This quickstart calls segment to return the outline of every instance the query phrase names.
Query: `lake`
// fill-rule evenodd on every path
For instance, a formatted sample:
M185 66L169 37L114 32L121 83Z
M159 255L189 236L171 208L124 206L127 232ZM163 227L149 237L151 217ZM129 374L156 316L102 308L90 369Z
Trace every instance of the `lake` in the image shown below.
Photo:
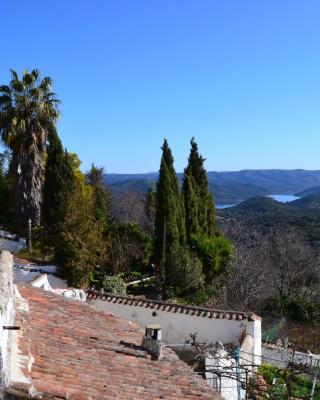
M270 195L266 197L272 198L277 201L280 202L284 203L289 202L296 200L300 198L299 196L290 195L286 195L279 194L275 195Z
M277 201L283 203L285 203L293 201L299 199L300 197L292 195L276 194L272 195L265 196L271 198L272 198ZM223 209L235 206L238 204L216 204L216 208L219 209Z

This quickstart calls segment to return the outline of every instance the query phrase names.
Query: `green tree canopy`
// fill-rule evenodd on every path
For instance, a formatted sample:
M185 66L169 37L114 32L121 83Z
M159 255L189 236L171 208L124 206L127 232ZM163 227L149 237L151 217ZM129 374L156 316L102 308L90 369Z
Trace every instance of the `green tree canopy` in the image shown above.
M161 262L164 266L166 256L179 250L179 248L185 244L185 226L183 200L179 188L178 179L173 164L174 160L166 138L162 147L162 155L159 174L159 178L157 184L155 227L155 255L157 262Z
M71 162L67 153L63 148L62 144L55 128L53 125L48 131L47 157L44 176L42 212L42 222L49 236L55 235L58 231L62 221L64 221L65 217L66 209L65 205L68 201L68 197L72 191L75 184L75 177Z
M40 214L42 195L42 168L48 131L55 123L59 115L58 106L59 101L51 90L52 78L46 77L41 80L39 71L35 69L30 72L24 70L21 80L16 71L11 70L12 79L9 84L0 86L0 134L3 142L12 151L12 159L10 168L13 178L15 205L15 221L22 231L25 231L29 218L35 226L40 223Z
M106 224L107 220L107 195L104 180L104 167L98 168L92 162L91 168L86 174L86 182L92 187L93 195L93 200L95 212L96 219L101 221Z
M106 262L107 244L104 234L104 228L102 223L95 218L93 199L92 196L88 196L88 192L84 191L82 186L77 182L65 205L66 209L66 214L55 242L55 259L60 269L62 274L67 280L69 285L77 287L85 287L89 285L91 273L98 267Z
M208 183L207 174L203 164L205 160L199 153L197 144L193 137L191 140L191 148L187 167L185 168L182 187L183 192L186 217L186 232L189 241L192 234L198 234L205 235L210 237L216 234L216 223L215 208L213 200L213 197L208 188Z
M149 187L146 196L145 209L146 215L148 219L149 230L152 234L154 233L154 229L156 210L156 191L155 191L153 182L152 181Z

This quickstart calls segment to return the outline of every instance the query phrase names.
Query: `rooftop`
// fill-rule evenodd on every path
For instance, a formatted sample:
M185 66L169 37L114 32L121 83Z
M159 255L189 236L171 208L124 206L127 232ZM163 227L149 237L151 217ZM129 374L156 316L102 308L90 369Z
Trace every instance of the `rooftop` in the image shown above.
M234 320L247 320L252 321L257 320L261 320L261 318L252 312L245 312L225 310L220 310L201 307L194 306L182 305L160 301L145 299L138 299L134 297L115 295L92 290L87 290L87 299L99 299L110 302L138 307L141 307L165 311L173 313L180 313L192 315L200 317Z
M70 300L26 285L18 287L20 295L17 299L17 307L15 324L20 327L20 331L15 331L17 336L17 350L12 346L11 357L16 357L17 370L13 375L13 381L7 391L7 399L15 398L56 399L92 400L115 399L219 399L218 394L208 387L205 381L194 373L191 368L181 361L171 349L164 348L163 359L153 361L148 353L141 348L143 332L136 324L118 318L109 313L98 311L90 305Z

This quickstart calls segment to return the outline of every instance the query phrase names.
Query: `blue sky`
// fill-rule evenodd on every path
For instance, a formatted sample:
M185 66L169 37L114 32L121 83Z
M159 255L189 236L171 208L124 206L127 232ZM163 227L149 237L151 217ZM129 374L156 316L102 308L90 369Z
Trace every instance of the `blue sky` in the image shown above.
M194 135L205 158L207 170L230 170L268 168L295 168L320 169L320 1L270 0L266 1L232 0L57 0L53 1L33 0L0 1L1 26L2 30L0 68L0 83L8 83L10 67L20 72L25 68L37 68L54 79L54 90L62 101L59 133L67 150L79 153L85 170L93 162L111 172L146 172L158 170L162 140L166 136L173 151L177 171L182 171L187 161L190 138Z

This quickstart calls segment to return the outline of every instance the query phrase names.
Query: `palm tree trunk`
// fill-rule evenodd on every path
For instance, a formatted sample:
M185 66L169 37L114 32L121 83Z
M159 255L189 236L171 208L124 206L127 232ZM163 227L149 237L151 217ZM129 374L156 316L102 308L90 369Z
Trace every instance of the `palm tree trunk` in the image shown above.
M26 234L28 227L28 220L30 219L33 227L40 224L41 197L42 185L42 154L36 150L31 154L13 155L12 162L12 170L14 178L15 200L15 216L16 222L22 234Z

